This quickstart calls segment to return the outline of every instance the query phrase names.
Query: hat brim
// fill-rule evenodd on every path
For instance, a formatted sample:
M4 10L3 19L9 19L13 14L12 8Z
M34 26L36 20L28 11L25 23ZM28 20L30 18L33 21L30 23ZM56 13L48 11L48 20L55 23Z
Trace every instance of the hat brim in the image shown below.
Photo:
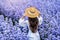
M39 16L39 11L37 9L33 9L36 11L32 14L30 11L30 8L27 8L25 12L25 14L27 17L34 18L38 16Z

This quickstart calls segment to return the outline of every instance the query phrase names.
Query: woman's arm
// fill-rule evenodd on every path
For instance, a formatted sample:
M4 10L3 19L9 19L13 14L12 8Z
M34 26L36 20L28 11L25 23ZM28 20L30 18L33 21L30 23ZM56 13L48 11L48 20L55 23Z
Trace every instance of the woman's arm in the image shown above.
M23 15L19 20L19 25L23 27L25 27L27 23L27 19L26 22L24 18L25 18L25 15Z
M39 25L41 25L43 21L43 18L40 16L38 17L39 21Z

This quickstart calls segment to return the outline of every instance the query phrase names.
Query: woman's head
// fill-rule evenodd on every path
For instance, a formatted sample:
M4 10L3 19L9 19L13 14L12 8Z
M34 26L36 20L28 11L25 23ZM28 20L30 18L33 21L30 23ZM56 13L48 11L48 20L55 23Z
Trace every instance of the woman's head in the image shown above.
M28 17L29 25L32 32L36 32L37 28L38 28L38 24L39 22L37 17L33 18Z

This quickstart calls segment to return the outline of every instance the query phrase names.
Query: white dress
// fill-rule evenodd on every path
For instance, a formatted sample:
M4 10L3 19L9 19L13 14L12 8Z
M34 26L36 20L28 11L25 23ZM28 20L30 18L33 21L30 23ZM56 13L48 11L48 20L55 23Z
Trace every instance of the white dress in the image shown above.
M28 36L29 40L40 40L39 32L38 31L35 33L32 32L29 27L29 23L28 20L27 20L20 18L19 21L19 25L23 27L26 27L27 24L29 29ZM39 25L41 25L43 20L44 19L40 16L41 17L37 17L39 21Z

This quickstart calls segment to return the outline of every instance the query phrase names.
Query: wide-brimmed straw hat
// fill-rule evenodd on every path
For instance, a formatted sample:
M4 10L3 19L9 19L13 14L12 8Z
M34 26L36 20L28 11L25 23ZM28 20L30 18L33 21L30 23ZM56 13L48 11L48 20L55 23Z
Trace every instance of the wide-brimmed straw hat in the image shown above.
M35 7L30 7L25 10L25 14L27 17L34 18L40 15L38 14L40 13Z

